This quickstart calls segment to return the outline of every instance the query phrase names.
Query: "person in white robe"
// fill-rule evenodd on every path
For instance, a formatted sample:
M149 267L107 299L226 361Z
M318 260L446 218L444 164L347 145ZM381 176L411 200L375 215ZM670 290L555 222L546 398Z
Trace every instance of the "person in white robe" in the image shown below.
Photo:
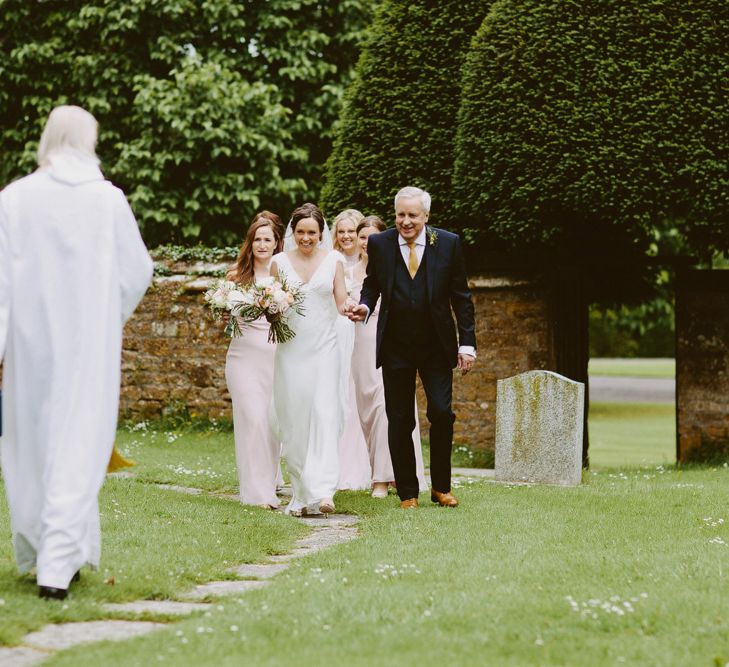
M97 121L81 107L61 106L51 112L41 138L38 154L39 169L9 185L0 194L0 361L4 362L3 391L3 431L0 437L0 458L9 506L16 561L21 574L36 568L40 597L63 598L82 565L98 566L100 555L100 529L98 498L112 450L116 430L121 372L122 329L150 284L153 265L123 192L103 178L95 152Z

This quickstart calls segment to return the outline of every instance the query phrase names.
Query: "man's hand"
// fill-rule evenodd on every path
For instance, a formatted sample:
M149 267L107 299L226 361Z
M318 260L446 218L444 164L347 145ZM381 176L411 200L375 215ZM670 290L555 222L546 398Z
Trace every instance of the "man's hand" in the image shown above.
M354 322L364 321L369 313L369 309L365 305L361 304L357 304L350 308L347 314L350 320Z
M464 375L468 373L472 368L475 362L475 357L467 354L459 353L457 367L461 370L461 374Z
M348 317L353 308L359 304L349 297L345 301L340 310L340 314L344 316Z

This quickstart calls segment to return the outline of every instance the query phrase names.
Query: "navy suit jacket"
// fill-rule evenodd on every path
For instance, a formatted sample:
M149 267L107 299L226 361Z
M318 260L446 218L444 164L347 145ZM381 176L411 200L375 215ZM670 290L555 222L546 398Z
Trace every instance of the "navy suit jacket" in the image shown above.
M431 316L440 343L452 367L456 367L459 344L476 347L474 309L471 294L467 282L466 269L459 236L447 231L427 226L425 251L427 291ZM382 345L386 332L395 272L395 263L402 260L397 229L393 228L371 235L368 239L368 258L367 273L361 293L360 303L367 305L372 313L380 297L381 301L377 327L377 368L382 364ZM458 333L453 319L452 311L455 315Z

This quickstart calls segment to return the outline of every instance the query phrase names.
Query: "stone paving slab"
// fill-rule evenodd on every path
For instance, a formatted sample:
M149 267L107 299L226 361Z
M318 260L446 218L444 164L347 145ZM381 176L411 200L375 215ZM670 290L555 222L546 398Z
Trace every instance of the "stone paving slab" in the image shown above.
M304 555L308 555L311 550L306 550L307 554L300 554L292 552L292 553L273 555L268 557L268 561L271 563L288 563L295 559Z
M325 527L352 526L359 522L359 517L354 515L338 514L332 514L327 517L323 516L306 516L299 518L303 523L310 526Z
M240 595L249 591L266 586L270 582L257 580L244 580L240 581L216 581L196 586L192 591L185 593L182 597L193 600L200 599L210 596Z
M191 487L186 487L178 485L155 483L154 486L161 489L170 490L191 495L200 495L206 492L202 489Z
M302 548L316 551L330 547L340 543L348 541L357 537L357 532L354 528L342 527L325 529L327 528L316 529L308 536L302 539L297 542L297 551Z
M108 477L126 479L130 479L135 478L135 473L126 470L117 471L112 473L107 474Z
M37 664L49 657L49 653L27 647L20 646L16 647L0 647L0 667L26 667Z
M284 563L279 564L271 563L266 564L243 564L230 569L233 572L238 576L245 579L253 578L262 579L267 579L272 577L287 569L288 566Z
M63 650L79 644L109 640L114 641L132 638L166 627L166 624L150 622L110 620L108 621L95 621L46 625L38 631L31 633L23 638L23 643L33 648L48 650Z
M144 613L178 615L183 615L198 611L203 611L212 606L208 603L190 602L184 602L165 600L140 600L126 603L109 603L103 605L103 609L110 612Z

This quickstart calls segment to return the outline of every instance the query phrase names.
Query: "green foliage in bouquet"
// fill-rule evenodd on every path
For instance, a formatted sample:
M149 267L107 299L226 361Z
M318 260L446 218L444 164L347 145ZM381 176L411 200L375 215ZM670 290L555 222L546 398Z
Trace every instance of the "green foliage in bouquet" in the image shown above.
M227 280L215 280L203 296L216 320L222 319L225 314L229 315L224 332L232 337L241 337L246 327L261 318L265 318L270 324L268 343L284 343L293 339L297 335L286 320L292 312L302 316L305 311L304 303L305 295L299 285L292 284L287 280L283 273L279 273L277 280L271 277L246 284L240 284Z
M464 224L480 228L515 245L566 249L573 254L602 255L694 253L702 257L729 246L729 134L729 63L726 46L729 41L729 5L723 0L652 0L644 2L603 2L599 0L500 0L484 20L473 43L464 71L454 183Z
M329 217L346 208L357 208L368 214L377 214L387 221L392 219L393 196L401 186L412 185L423 187L433 194L432 221L439 226L457 226L450 197L456 122L460 93L460 71L471 40L492 3L487 0L473 0L432 2L427 0L386 0L381 3L355 72L355 79L348 92L333 151L328 162L322 200Z
M339 113L343 92L350 79L364 29L370 22L374 0L327 3L317 0L252 0L248 2L172 0L102 0L51 2L4 0L0 14L0 148L5 159L0 164L0 185L34 170L37 142L49 110L60 103L81 104L100 120L99 152L105 174L128 194L148 245L198 241L221 245L238 243L256 209L269 208L285 217L290 207L306 198L315 198L320 186L323 165L331 147L333 125Z

